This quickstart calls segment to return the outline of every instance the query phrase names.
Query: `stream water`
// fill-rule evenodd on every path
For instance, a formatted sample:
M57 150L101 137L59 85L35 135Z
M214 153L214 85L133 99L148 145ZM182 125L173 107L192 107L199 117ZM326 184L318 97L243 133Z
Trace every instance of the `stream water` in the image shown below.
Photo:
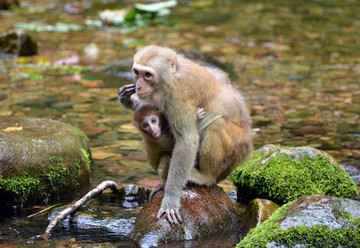
M66 4L74 1L22 0L20 11L0 12L0 33L13 29L15 23L32 23L56 25L56 23L76 24L85 28L78 31L59 32L43 31L26 31L38 42L39 52L36 57L0 58L0 116L18 116L51 118L72 124L84 130L90 136L92 155L94 162L90 184L94 186L106 179L115 181L134 174L123 183L141 183L143 179L151 182L158 179L154 172L145 170L149 167L141 151L141 137L132 124L132 113L119 105L117 98L117 88L130 82L129 71L132 57L137 48L147 44L154 44L171 47L185 53L194 54L206 62L215 62L227 72L247 100L253 120L255 149L270 143L288 146L310 146L326 151L340 163L360 167L360 4L357 0L297 1L276 0L272 1L202 0L196 1L184 0L171 10L170 18L179 19L176 25L153 24L130 33L124 33L113 27L97 29L84 27L84 20L96 19L100 10L128 5L135 1L96 0L86 1L91 7L81 14L69 14L64 11ZM18 221L27 214L26 210L19 215L7 216L0 219L0 245L33 237L46 227L47 223L41 220L37 226ZM75 65L54 66L50 63L73 56L80 61ZM99 242L111 242L113 236L105 231L101 233L103 239L97 240L89 235L84 239ZM54 240L62 240L70 235L65 231ZM124 211L129 219L137 214ZM54 243L41 242L44 248ZM24 241L20 245L31 244Z

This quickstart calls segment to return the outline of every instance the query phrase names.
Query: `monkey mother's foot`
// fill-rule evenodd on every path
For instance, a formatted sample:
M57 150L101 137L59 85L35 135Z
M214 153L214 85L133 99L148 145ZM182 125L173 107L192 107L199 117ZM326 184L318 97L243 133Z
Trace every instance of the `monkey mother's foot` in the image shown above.
M158 221L162 216L163 215L165 215L168 221L171 225L179 225L182 223L182 219L180 214L179 212L179 208L170 208L164 209L166 208L160 208L159 212L158 213L156 218L157 218Z

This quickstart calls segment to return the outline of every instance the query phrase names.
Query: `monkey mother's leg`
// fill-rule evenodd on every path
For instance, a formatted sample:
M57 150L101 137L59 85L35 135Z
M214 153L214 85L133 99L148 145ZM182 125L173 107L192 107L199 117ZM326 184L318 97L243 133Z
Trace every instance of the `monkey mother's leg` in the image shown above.
M199 146L200 158L198 169L193 168L190 180L198 184L210 186L215 184L228 176L229 173L240 164L251 151L252 149L251 129L249 125L240 126L224 118L220 118L205 129L201 135L200 148Z
M160 178L160 184L154 188L151 192L149 196L149 201L153 198L156 193L164 188L166 181L168 173L171 157L171 155L167 153L163 153L160 160L159 164L157 168L157 172Z

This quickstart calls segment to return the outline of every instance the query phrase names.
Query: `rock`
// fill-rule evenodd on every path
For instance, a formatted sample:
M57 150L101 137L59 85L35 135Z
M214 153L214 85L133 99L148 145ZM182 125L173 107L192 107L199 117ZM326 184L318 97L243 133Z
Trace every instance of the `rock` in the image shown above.
M11 31L0 34L0 54L3 54L19 56L28 56L33 55L37 53L37 46L36 42L32 39L32 37L23 31L19 30L14 30L16 31Z
M72 216L68 216L61 222L62 228L77 230L87 234L87 235L91 234L96 236L100 232L105 232L109 235L117 237L124 236L128 234L133 230L134 226L135 218L123 214L124 210L118 210L120 213L103 210L107 208L106 204L103 209L98 206L93 206L83 205L79 211L75 212ZM48 216L48 222L50 222L66 207L64 206L58 208L54 211Z
M164 195L163 191L158 192L150 202L146 204L137 217L134 230L128 237L137 242L140 247L148 247L157 246L164 243L179 241L209 238L223 234L236 233L239 229L239 215L235 206L223 191L217 186L209 188L197 186L184 188L181 200L181 207L180 212L184 222L179 226L171 226L165 218L156 221L156 216L161 204L162 199Z
M38 119L15 117L2 117L0 120L0 197L1 207L24 206L29 206L32 204L50 204L57 200L70 198L88 185L91 160L89 143L88 139L82 131L68 124L48 119Z
M133 75L131 70L132 68L133 60L134 59L130 58L129 59L125 59L117 61L114 61L107 64L94 69L90 72L88 74L89 76L94 77L99 77L103 79L104 79L105 87L113 88L117 88L122 87L119 85L119 81L123 83L121 85L129 84L133 83Z
M0 0L0 10L7 10L13 5L19 6L19 1L17 0Z
M350 176L350 178L354 181L357 186L359 186L360 184L360 168L354 167L356 166L346 165L340 165Z
M253 199L247 207L242 216L241 225L240 224L241 235L246 235L250 230L251 229L258 226L263 222L269 218L280 206L273 202L269 200L263 199Z
M301 198L294 202L290 202L279 209L270 217L268 221L253 229L249 233L236 247L282 247L280 248L294 247L360 247L360 202L348 199L344 199L331 196L314 195Z
M136 208L140 205L139 204L147 202L150 192L150 190L144 187L140 187L135 185L125 185L120 188L118 193L121 197L123 200L121 204L124 208Z
M253 125L256 127L266 126L267 125L271 123L272 119L264 116L258 115L254 115L256 116L252 116L253 121Z
M315 149L310 147L284 148L273 145L266 145L250 154L246 162L232 172L229 178L238 188L238 200L249 201L256 198L262 198L269 199L280 205L307 195L319 194L330 195L347 198L355 198L358 194L355 183L351 179L344 169L337 165L336 161L324 152Z
M215 67L219 68L229 74L229 77L233 80L239 79L238 78L234 69L234 65L231 63L224 63L219 60L216 56L208 55L210 54L199 50L187 50L187 49L182 52L186 58L190 59L203 66Z

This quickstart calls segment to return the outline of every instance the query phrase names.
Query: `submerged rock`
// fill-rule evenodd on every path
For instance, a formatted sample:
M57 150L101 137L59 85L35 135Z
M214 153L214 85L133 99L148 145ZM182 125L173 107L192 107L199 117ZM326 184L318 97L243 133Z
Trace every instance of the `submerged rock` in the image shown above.
M253 199L247 207L242 215L241 226L240 225L241 235L245 236L250 230L251 229L258 226L263 222L267 220L280 206L273 202L269 200L263 199Z
M19 6L19 1L17 0L0 0L0 10L8 10L12 5Z
M2 207L21 206L42 203L48 204L52 201L63 199L67 197L72 197L81 189L88 185L91 160L90 153L89 140L82 131L68 124L48 119L43 119L12 117L2 117L0 120L0 202L2 202Z
M158 192L154 197L140 212L137 217L134 230L128 237L134 240L142 247L148 247L157 246L161 244L177 241L200 239L220 236L224 234L238 233L240 218L236 208L227 195L217 186L209 188L205 187L195 186L184 188L181 200L181 207L180 212L184 222L178 226L171 226L164 217L157 221L156 216L161 204L162 199L164 195L163 191Z
M318 150L310 147L284 148L272 145L266 145L250 154L246 162L232 172L229 179L238 187L238 199L248 201L257 198L262 198L269 199L280 205L307 195L319 194L330 195L347 198L354 198L358 196L356 186L346 171L337 164L335 160L324 152Z
M36 42L32 39L32 37L23 31L21 30L13 30L15 31L11 31L0 34L0 54L12 55L17 56L28 56L36 54L38 49Z
M132 208L136 208L140 205L139 204L147 202L150 192L150 190L144 187L140 187L135 185L125 185L120 188L118 193L121 197L122 195L123 200L121 205L125 208L132 209Z
M270 219L254 229L239 243L237 247L282 247L280 248L294 247L360 247L360 202L348 199L344 199L330 196L315 195L302 198L294 202L284 205L273 214Z

